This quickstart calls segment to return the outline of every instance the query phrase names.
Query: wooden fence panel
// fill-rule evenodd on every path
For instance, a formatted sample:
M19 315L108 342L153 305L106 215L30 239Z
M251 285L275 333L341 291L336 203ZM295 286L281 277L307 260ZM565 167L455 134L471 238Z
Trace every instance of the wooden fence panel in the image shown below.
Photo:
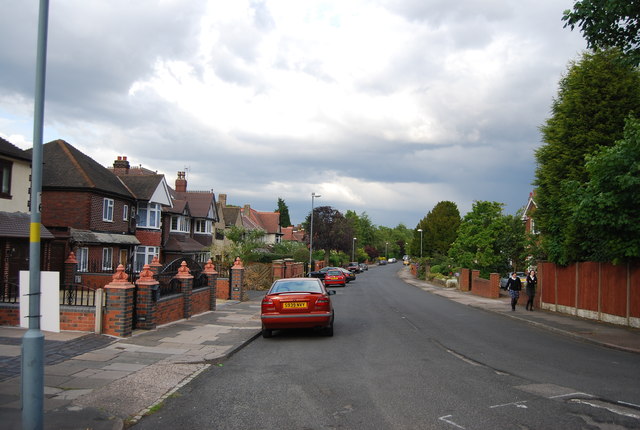
M635 318L640 318L640 265L636 265L630 267L630 301L629 305L630 309L630 317Z
M588 311L594 312L598 312L598 302L599 276L600 264L596 262L584 262L579 264L579 286L577 308ZM575 265L570 266L575 268Z
M542 302L553 304L556 304L555 281L555 265L548 262L542 262L538 264L539 273L538 274L539 279L538 284L539 294Z
M626 317L627 313L626 304L627 306L627 264L614 266L612 263L602 263L601 266L601 312L612 315Z
M570 266L564 267L560 266L556 267L557 275L557 304L562 306L575 307L576 279L576 269L574 264Z

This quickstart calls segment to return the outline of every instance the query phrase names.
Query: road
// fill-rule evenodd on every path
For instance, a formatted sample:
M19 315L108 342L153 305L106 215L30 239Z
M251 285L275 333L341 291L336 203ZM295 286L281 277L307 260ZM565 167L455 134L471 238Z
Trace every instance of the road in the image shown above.
M408 285L397 278L398 264L371 268L333 296L336 312L335 337L324 337L309 331L277 332L272 339L259 338L225 362L208 370L165 402L162 408L140 421L134 429L200 428L215 429L611 429L640 428L640 357L635 354L605 348L552 333L504 316L459 304Z

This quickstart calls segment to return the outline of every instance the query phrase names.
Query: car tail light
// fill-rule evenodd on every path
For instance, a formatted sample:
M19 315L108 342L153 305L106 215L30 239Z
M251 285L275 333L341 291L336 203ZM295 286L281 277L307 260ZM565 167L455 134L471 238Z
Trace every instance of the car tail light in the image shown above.
M327 309L329 308L330 300L327 296L319 298L316 301L316 307L318 308Z
M265 297L262 302L262 311L275 311L275 306L273 302L270 298Z

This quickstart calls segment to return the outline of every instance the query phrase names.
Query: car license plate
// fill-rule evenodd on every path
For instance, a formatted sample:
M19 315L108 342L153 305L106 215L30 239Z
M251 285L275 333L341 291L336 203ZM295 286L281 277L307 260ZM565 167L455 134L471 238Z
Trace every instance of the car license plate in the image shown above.
M283 308L286 309L306 309L307 307L307 302L286 302L284 303L283 304Z

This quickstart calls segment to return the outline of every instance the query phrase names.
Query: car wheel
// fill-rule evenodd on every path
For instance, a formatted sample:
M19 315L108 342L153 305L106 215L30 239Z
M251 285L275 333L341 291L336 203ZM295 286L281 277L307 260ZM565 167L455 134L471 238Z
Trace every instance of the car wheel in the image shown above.
M262 334L263 338L271 338L273 334L273 331L270 329L263 328L262 330Z
M333 327L333 323L331 323L331 325L325 328L324 331L324 335L330 337L332 337L334 333Z

